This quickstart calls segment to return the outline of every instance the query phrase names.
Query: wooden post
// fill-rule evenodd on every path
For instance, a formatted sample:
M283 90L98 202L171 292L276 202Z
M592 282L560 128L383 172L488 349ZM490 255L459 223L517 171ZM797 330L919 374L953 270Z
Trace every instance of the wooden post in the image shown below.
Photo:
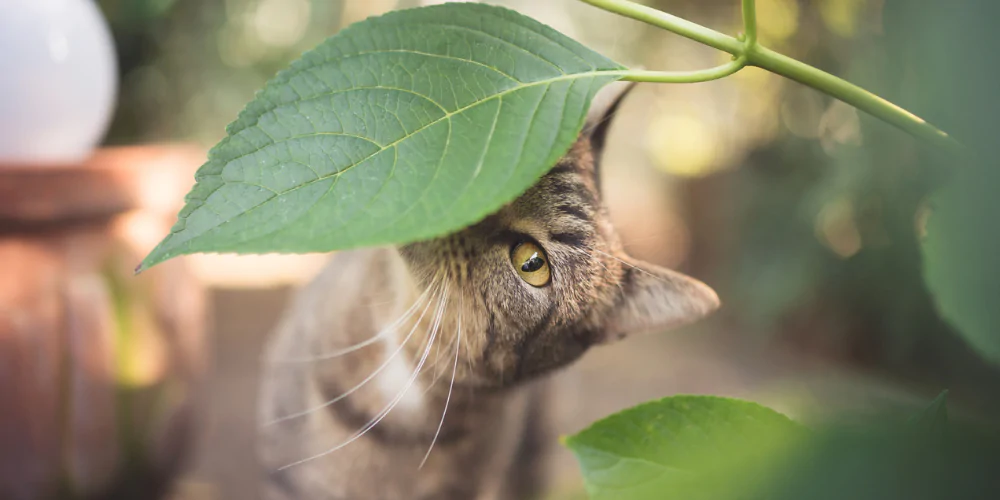
M104 149L82 165L40 166L0 165L0 498L16 500L43 499L161 498L182 466L195 437L198 393L204 362L205 297L202 288L180 261L168 262L136 277L131 272L146 250L170 228L178 203L193 182L193 170L204 159L204 152L187 147L155 146Z

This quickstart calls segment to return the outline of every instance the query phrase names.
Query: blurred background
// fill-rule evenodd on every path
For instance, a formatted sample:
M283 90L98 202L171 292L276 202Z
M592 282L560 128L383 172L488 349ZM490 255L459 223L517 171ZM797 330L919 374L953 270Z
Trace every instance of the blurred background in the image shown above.
M716 288L725 306L712 319L680 331L638 338L595 350L559 376L560 433L568 434L607 414L648 399L679 393L732 395L757 400L808 423L832 412L911 411L948 387L956 412L992 421L1000 414L1000 375L941 318L923 280L920 246L932 191L948 173L917 141L813 90L752 67L724 80L692 85L640 85L625 102L612 127L603 176L605 200L631 254L694 275ZM406 0L98 0L113 37L118 80L117 99L103 151L129 151L161 173L150 187L129 190L146 211L135 211L114 229L140 254L150 249L166 230L207 149L223 136L225 127L271 76L298 56L348 24L389 10L439 2ZM761 43L856 83L963 137L992 106L974 107L990 97L990 63L976 67L973 61L996 61L997 36L983 27L1000 9L988 2L920 2L901 0L758 0ZM178 355L194 367L187 388L194 413L188 461L177 459L182 475L174 499L254 499L254 413L260 348L295 287L310 279L328 257L319 255L242 257L201 255L182 258L187 284L202 291L207 315L181 310L207 322L195 354ZM573 0L493 0L533 17L626 65L668 70L698 69L721 64L730 56ZM737 0L649 0L642 2L732 35L741 30ZM555 498L582 498L582 486L571 455L559 450ZM961 43L961 58L940 41ZM967 78L947 76L960 64Z

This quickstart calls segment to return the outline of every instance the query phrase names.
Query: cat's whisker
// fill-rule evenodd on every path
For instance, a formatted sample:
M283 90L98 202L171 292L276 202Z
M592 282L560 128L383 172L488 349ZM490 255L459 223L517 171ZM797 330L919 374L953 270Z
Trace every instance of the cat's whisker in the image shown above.
M443 370L439 372L440 365L443 358L446 362L450 358L442 356L446 351L440 348L436 350L434 362L432 366L434 370L434 375L431 382L424 391L424 395L431 390L441 376L447 372ZM444 366L446 369L446 364Z
M296 461L278 468L279 472L331 454L347 446L363 436L389 414L402 399L417 378L431 350L440 325L447 302L448 294L448 287L446 283L435 316L435 320L427 344L419 361L413 372L402 389L388 405L374 417L359 431L343 442L318 454Z
M422 469L428 458L441 431L449 405L454 386L461 345L462 334L461 323L461 307L457 319L457 329L455 347L454 346L455 354L453 368L447 396L439 423L429 447L418 468Z
M403 323L413 317L419 307L428 297L435 285L437 276L435 280L430 283L427 288L401 316L392 323L386 326L374 335L360 342L338 350L325 353L307 356L288 358L273 358L266 360L269 364L273 365L313 363L337 358L352 353L381 341L385 336L394 331Z
M265 427L305 416L328 407L349 396L364 386L381 373L386 367L390 365L396 356L402 351L421 323L432 303L428 301L421 314L407 335L392 354L383 361L383 363L364 379L356 385L343 393L318 405L302 411L280 417L270 421L264 424ZM447 287L443 287L439 303L444 300L444 294Z
M423 394L425 395L433 389L440 378L445 372L439 369L442 361L442 356L443 351L439 348L435 354L435 358L430 367L435 372L430 382L424 390Z
M626 266L636 270L653 278L662 282L668 282L663 277L659 276L648 271L642 268L628 262L618 257L608 253L602 251L595 248L594 251L602 254L612 259L616 260L622 264Z
M424 395L431 390L436 384L440 378L445 372L441 370L440 371L442 359L448 359L443 357L444 350L438 349L434 355L434 359L431 365L434 373L433 377L427 387L424 391Z
M616 226L623 232L642 232L645 234L640 237L629 237L629 242L623 242L623 247L627 250L630 248L635 247L637 243L640 243L657 240L661 240L675 235L676 231L671 230L659 231L646 231L644 226L638 226L634 227L626 226Z
M589 257L594 257L586 250L574 247L567 247L574 251L579 253L582 255ZM594 259L594 261L610 275L614 273L599 259ZM624 294L624 290L621 283L619 279L614 279L613 281L619 289L620 293ZM591 246L586 247L590 250L607 255L609 255Z
M474 362L472 356L466 355L466 362L469 373L472 373L474 370ZM465 336L464 340L465 342L465 347L467 354L472 352L470 345L470 336ZM460 305L464 311L464 296L460 296L461 300Z

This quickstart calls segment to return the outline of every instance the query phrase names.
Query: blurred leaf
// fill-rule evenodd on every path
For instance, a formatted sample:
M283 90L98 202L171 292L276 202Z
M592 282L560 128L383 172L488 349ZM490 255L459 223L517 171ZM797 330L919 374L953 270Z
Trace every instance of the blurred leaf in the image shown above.
M593 499L649 500L691 499L710 500L936 500L955 499L972 500L1000 498L1000 484L993 479L1000 467L1000 441L994 433L955 423L943 439L927 440L921 425L927 421L938 425L945 421L945 391L925 411L913 418L908 426L876 422L848 427L827 426L809 433L780 414L758 405L738 400L700 396L680 396L647 403L601 420L582 432L564 440L580 461L588 491Z
M1000 172L995 165L969 167L957 174L957 178L933 198L934 210L927 224L927 237L923 247L925 256L925 277L943 316L961 332L967 341L985 357L995 363L1000 363L1000 248L1000 221L996 218L1000 211Z
M927 224L927 236L923 246L925 279L941 313L981 355L995 363L1000 363L1000 226L996 216L1000 213L1000 167L996 160L1000 150L997 138L1000 133L1000 101L996 97L996 83L1000 76L1000 60L995 56L1000 37L993 22L1000 14L1000 3L990 0L939 0L923 3L916 9L911 2L892 0L885 5L886 31L896 45L895 54L904 61L906 78L903 82L911 103L900 103L943 127L970 148L972 161L924 154L923 161L954 173L947 185L932 198L932 213Z
M565 443L575 454L580 464L588 491L593 499L661 499L725 498L747 494L767 476L765 468L778 453L804 434L802 428L781 414L752 402L709 396L675 396L643 404L602 419L579 433L565 439Z
M934 399L928 407L910 417L907 422L907 426L912 429L925 434L934 435L941 435L947 427L948 422L947 407L947 397L948 391L944 390Z
M168 14L175 5L177 0L99 0L99 4L102 10L110 19L113 23L130 24L156 18Z
M995 437L965 429L960 432L950 432L948 439L929 442L908 432L895 432L888 428L869 427L860 429L826 429L815 433L808 445L787 456L780 475L774 475L765 495L768 500L949 500L954 499L971 500L1000 498L1000 484L995 479L996 471L1000 469L1000 446Z
M199 252L318 252L390 243L403 243L441 235L478 221L524 191L562 156L579 134L591 99L599 88L619 78L623 67L536 21L503 8L462 3L400 11L356 23L309 52L272 80L227 129L228 136L211 150L173 230L142 262L141 270L178 255Z

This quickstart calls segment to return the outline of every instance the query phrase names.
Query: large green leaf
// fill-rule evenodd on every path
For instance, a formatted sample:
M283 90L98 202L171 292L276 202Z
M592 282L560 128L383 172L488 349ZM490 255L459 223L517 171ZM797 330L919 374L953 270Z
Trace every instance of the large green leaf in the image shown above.
M923 246L925 258L925 278L936 300L940 312L982 356L994 363L1000 364L1000 221L997 217L1000 212L1000 165L993 164L963 165L963 171L956 173L956 179L933 197L934 210L927 224L927 237Z
M177 255L199 252L313 252L419 240L454 231L479 220L523 192L562 156L579 134L591 99L599 88L621 77L625 68L536 21L506 9L479 4L457 3L395 12L353 24L308 53L268 83L227 130L227 137L211 150L173 230L143 261L140 270Z
M904 62L899 72L906 75L903 82L908 98L903 104L951 133L970 149L968 158L944 157L927 152L921 155L921 164L954 174L947 185L932 197L932 213L927 224L927 236L923 247L925 279L941 314L981 356L1000 365L1000 192L1000 140L1000 100L996 97L1000 68L1000 58L996 57L1000 36L994 22L1000 14L1000 3L993 0L937 0L922 3L918 9L907 0L889 0L885 7L886 36L895 43L890 54Z
M804 434L801 428L783 415L755 403L711 396L675 396L643 404L602 419L580 433L565 439L565 443L574 453L580 463L587 489L593 499L639 500L643 499L750 498L754 487L765 481L771 463Z

